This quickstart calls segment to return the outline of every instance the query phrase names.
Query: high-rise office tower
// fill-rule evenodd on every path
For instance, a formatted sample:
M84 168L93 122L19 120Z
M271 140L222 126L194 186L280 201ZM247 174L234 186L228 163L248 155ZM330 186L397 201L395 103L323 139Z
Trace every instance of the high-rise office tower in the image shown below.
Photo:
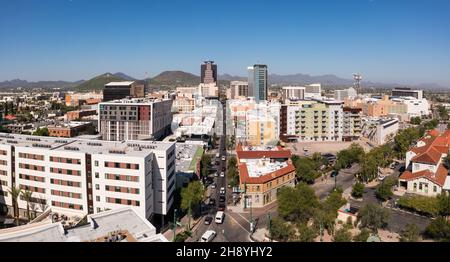
M266 65L257 64L252 67L248 68L249 75L248 79L249 85L249 96L253 96L254 97L256 102L267 100L268 96L268 72L267 65Z
M213 63L215 62L213 61L205 61L204 64L201 65L201 83L206 84L217 83L217 65Z

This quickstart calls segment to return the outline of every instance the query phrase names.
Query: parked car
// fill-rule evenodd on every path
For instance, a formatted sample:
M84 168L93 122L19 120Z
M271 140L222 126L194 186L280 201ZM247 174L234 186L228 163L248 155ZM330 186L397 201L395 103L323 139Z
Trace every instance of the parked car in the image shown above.
M205 232L202 236L200 240L200 242L210 242L215 238L216 234L216 232L212 230L209 230Z
M210 225L212 223L213 219L211 216L206 216L204 222L205 225Z
M223 171L222 173L221 171L220 176L220 177L224 177L225 176Z
M218 172L214 173L214 177L218 177L218 173L216 173Z
M214 189L216 188L216 183L212 183L214 184L211 184L211 188Z
M221 187L219 192L221 195L225 195L225 194L226 190L225 192L225 187Z
M225 209L225 203L219 203L218 208L219 211L224 211Z
M226 167L224 165L222 168L223 173L226 169Z
M213 198L210 198L209 201L209 205L210 205L214 206L216 202L217 201Z
M224 196L220 196L219 199L219 201L223 203L224 202L226 201L226 197Z
M226 157L224 156L222 156L222 161L226 161Z

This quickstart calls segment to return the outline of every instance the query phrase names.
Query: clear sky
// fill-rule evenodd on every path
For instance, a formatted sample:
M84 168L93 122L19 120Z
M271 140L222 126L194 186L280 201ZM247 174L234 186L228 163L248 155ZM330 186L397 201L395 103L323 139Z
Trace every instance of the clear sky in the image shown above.
M165 70L182 70L199 75L201 61L208 59L215 60L219 67L219 72L246 76L246 67L258 62L268 64L270 73L284 74L301 73L314 75L335 74L341 77L351 78L353 73L361 72L366 80L413 84L434 82L450 87L450 1L445 0L229 0L20 0L0 0L0 81L18 78L28 80L74 80L87 79L105 72L123 72L135 77L153 76Z

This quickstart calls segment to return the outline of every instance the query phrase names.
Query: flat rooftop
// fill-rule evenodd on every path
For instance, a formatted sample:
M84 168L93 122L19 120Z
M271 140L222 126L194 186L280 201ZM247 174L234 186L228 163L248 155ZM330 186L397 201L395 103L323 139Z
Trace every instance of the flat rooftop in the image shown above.
M288 166L288 162L280 162L276 161L271 163L270 159L250 159L245 161L248 170L248 174L250 178L255 178L263 176L277 171Z
M111 141L63 138L49 137L45 137L26 135L0 133L0 143L10 145L17 147L21 147L40 148L50 150L66 152L75 152L95 154L101 154L110 155L115 154L140 157L147 156L150 150L166 151L175 144L171 142L139 141Z
M60 222L54 223L47 221L6 229L0 231L0 242L167 242L166 238L160 234L156 234L156 229L150 222L140 216L130 207L121 208L87 216L88 224L70 229L66 232Z
M133 81L122 81L120 82L111 82L107 84L104 85L106 86L128 86L133 84L135 82Z

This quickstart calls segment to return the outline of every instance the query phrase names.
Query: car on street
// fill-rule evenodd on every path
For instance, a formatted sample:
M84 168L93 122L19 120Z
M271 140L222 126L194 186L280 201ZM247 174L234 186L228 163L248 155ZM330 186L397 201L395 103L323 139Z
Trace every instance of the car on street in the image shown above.
M221 195L224 195L225 193L225 187L221 187L219 192L220 192Z
M224 156L222 156L222 161L225 161L226 159L226 157Z
M225 172L226 168L224 165L222 168L222 172Z
M218 172L214 173L214 177L218 177L218 173L216 173Z
M213 198L211 198L210 197L209 202L208 204L212 206L214 206L216 202L217 201Z
M212 230L209 230L205 232L202 236L200 240L200 242L210 242L215 238L216 234L216 232Z
M225 215L223 211L218 211L216 214L215 219L215 223L218 224L222 224L224 219Z
M212 183L214 184L211 184L211 188L214 189L216 188L216 183Z
M225 209L225 203L219 203L218 208L219 211L224 211Z
M212 223L213 219L211 216L206 216L204 222L205 225L210 225Z
M222 195L219 197L219 202L221 202L222 203L226 201L226 197Z
M224 177L225 176L223 171L222 173L221 171L220 176L220 177Z

